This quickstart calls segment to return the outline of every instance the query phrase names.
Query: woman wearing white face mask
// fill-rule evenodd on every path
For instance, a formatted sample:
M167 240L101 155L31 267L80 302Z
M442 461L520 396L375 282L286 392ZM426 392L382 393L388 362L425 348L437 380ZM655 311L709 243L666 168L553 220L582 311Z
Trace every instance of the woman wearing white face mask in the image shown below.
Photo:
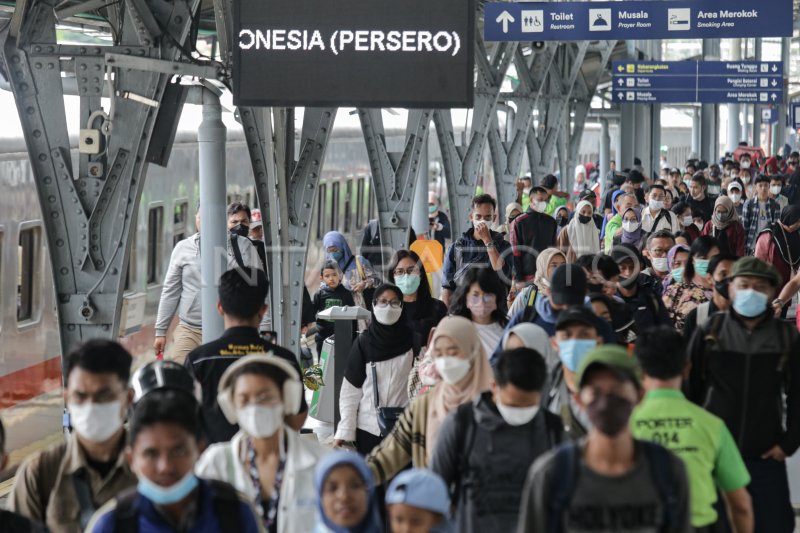
M225 481L250 498L266 530L281 533L312 532L316 523L316 492L314 482L314 471L317 461L328 451L315 442L302 438L283 422L285 415L296 413L300 407L300 392L302 384L296 370L287 362L269 354L256 354L240 358L227 369L220 380L218 400L220 409L230 422L239 424L240 430L230 442L214 444L205 451L196 464L195 473L201 478Z
M403 293L398 287L390 284L383 284L376 289L370 325L356 340L349 354L339 399L340 421L336 429L334 445L338 447L346 443L354 443L357 451L363 455L368 453L379 444L387 432L388 426L382 428L378 413L384 408L403 408L408 404L407 377L411 370L414 356L419 350L419 346L415 346L413 333L403 313Z
M483 345L484 350L487 355L493 353L498 346L502 337L505 326L507 322L506 291L505 287L496 273L488 269L471 269L462 279L451 301L449 310L451 315L463 316L473 322Z
M460 404L470 401L481 392L489 390L492 378L489 364L473 324L464 317L451 316L443 319L436 328L431 343L431 352L437 371L443 379L428 392L416 398L400 417L393 432L370 454L367 461L378 485L392 478L410 463L416 468L426 468L435 447L440 427L446 416Z

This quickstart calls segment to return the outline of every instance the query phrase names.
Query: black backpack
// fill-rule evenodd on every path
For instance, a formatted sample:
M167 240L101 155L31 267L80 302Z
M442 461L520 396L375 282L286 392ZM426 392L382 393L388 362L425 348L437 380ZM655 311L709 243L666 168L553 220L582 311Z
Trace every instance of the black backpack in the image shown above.
M547 533L559 533L564 530L562 522L564 512L568 507L575 488L580 471L580 448L579 443L569 442L558 448L553 457L555 464L552 486L550 486L548 494L549 500L547 524ZM642 446L645 457L650 467L651 476L661 500L664 513L662 531L672 531L679 527L677 487L675 482L670 453L666 448L652 442L636 440L637 445Z
M222 533L240 533L243 529L241 518L241 502L235 489L227 483L216 480L205 480L210 484L213 494L213 502L220 527ZM115 533L139 533L138 517L139 511L138 501L141 495L133 488L122 493L118 498L115 510Z
M458 447L459 467L460 473L453 496L453 502L459 501L466 494L460 480L465 477L469 469L469 456L474 444L476 436L476 425L474 415L474 403L472 401L459 405L456 411L456 438ZM550 450L558 445L561 440L563 430L560 424L551 422L551 418L546 416L545 409L542 405L540 410L545 417L545 423Z

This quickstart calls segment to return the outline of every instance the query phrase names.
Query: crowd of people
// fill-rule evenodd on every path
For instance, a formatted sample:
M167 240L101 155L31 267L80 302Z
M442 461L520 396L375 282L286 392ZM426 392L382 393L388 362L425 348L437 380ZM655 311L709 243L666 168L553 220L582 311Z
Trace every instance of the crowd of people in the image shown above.
M515 200L501 212L490 194L474 196L468 229L448 243L450 224L437 197L429 199L430 237L447 244L439 289L419 256L409 249L396 251L390 261L356 254L340 232L326 234L317 294L305 297L303 325L315 325L317 350L333 332L332 325L313 317L331 306L360 305L370 310L347 357L339 401L341 418L329 443L306 432L307 406L300 357L263 337L269 286L248 206L232 205L228 211L231 237L229 269L219 280L219 307L226 329L221 338L202 345L197 334L197 234L177 245L159 309L156 349L164 350L164 331L177 311L182 327L170 358L132 370L132 357L117 343L93 339L64 357L65 400L72 430L64 442L27 458L19 469L0 531L109 532L115 531L327 533L508 532L792 532L795 525L785 461L800 445L800 335L786 315L800 280L794 273L800 262L800 154L758 162L748 152L712 165L693 160L649 180L639 168L609 172L603 196L592 184L597 169L578 169L572 194L560 193L556 176L520 179ZM376 228L367 228L364 245L373 244ZM4 434L0 425L0 467L4 460Z

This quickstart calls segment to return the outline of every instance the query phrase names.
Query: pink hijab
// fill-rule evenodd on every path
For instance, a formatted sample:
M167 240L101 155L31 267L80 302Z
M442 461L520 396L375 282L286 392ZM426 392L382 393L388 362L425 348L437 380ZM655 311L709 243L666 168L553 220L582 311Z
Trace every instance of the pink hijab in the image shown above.
M442 422L446 416L460 405L472 400L481 393L490 389L492 378L492 371L476 330L472 322L462 316L448 316L441 320L437 327L431 342L431 346L440 337L448 337L454 341L473 363L467 375L458 383L451 385L441 381L430 392L425 440L428 460L431 458Z

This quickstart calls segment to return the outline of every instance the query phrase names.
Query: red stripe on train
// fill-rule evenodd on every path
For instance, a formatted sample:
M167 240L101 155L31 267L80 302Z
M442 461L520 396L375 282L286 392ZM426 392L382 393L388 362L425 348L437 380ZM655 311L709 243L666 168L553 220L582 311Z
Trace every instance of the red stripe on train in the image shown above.
M61 357L55 357L45 361L0 377L0 409L7 408L40 395L60 388L62 382Z

